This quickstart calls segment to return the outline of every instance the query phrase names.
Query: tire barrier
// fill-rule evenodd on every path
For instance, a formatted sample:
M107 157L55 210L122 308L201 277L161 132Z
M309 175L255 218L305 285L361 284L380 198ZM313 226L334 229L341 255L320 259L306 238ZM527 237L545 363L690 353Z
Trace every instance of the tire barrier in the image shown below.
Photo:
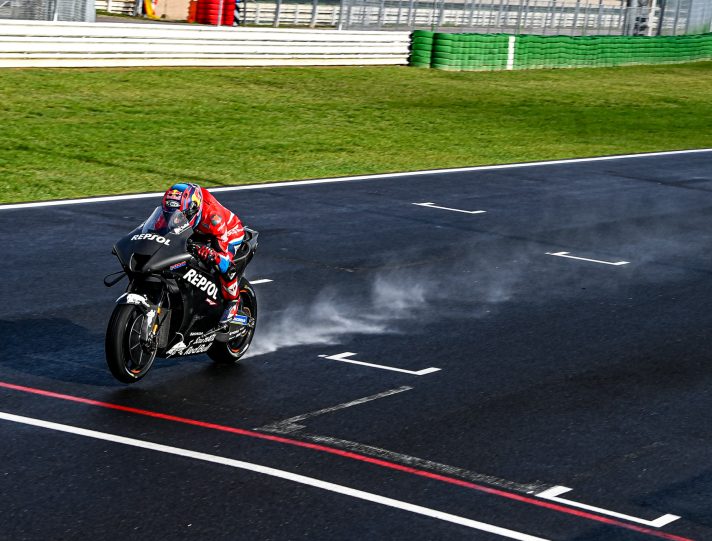
M558 36L452 33L438 33L423 31L414 31L411 37L409 64L413 66L455 71L592 67L678 63L712 59L712 33L696 35L646 37L620 36L586 36L582 37Z
M232 26L234 20L235 0L198 0L196 5L195 22L202 24Z
M432 53L434 37L434 33L420 30L416 30L412 32L411 39L409 63L411 66L424 67L430 67L432 59Z

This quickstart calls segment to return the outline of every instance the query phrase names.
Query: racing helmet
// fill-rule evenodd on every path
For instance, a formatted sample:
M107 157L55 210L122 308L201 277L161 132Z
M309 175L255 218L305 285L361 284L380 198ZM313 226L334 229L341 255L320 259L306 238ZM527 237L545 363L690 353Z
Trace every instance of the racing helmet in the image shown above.
M202 216L203 200L202 188L199 185L191 183L177 183L167 190L164 195L162 201L162 206L164 217L168 220L173 213L178 210L182 211L188 220L191 227L195 229L200 222Z

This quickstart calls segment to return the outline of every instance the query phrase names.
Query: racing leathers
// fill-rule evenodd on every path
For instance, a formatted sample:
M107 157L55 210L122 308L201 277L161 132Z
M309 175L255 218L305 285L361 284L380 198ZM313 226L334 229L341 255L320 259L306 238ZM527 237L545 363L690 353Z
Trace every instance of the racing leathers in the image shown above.
M220 272L221 290L223 297L226 301L236 301L239 296L239 290L238 283L244 268L237 268L233 263L233 259L237 253L244 239L244 228L238 216L226 208L206 189L202 187L203 201L202 215L195 230L199 235L205 237L210 248L203 249L199 255L204 259L213 261ZM237 303L233 302L229 306L223 319L229 318L228 312L237 310Z

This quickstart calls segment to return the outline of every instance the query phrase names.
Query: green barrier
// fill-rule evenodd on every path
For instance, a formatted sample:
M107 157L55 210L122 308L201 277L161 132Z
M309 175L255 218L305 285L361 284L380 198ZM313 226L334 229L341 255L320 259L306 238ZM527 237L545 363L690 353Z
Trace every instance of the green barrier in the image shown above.
M586 67L603 67L638 64L650 64L673 63L712 59L712 33L697 35L648 37L616 36L584 36L580 37L560 36L516 35L513 48L510 52L510 36L505 34L437 33L419 30L412 32L410 65L423 66L429 62L431 68L460 71ZM510 54L512 62L508 65Z
M411 37L409 61L409 65L415 67L432 67L432 54L434 39L434 33L432 32L421 30L416 30L411 33Z

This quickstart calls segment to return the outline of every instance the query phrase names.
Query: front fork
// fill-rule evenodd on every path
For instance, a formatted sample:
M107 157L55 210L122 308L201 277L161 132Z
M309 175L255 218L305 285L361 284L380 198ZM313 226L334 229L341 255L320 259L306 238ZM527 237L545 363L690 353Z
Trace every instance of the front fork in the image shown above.
M159 329L160 316L162 311L162 304L164 300L164 292L162 292L158 304L152 304L146 295L135 293L125 293L116 300L116 304L131 304L139 307L144 312L145 317L140 330L140 340L142 345L146 348L153 349L157 344L157 337Z
M159 325L159 317L161 313L161 307L156 305L156 309L152 308L147 311L141 329L141 343L152 349L156 343L157 345L157 336Z

